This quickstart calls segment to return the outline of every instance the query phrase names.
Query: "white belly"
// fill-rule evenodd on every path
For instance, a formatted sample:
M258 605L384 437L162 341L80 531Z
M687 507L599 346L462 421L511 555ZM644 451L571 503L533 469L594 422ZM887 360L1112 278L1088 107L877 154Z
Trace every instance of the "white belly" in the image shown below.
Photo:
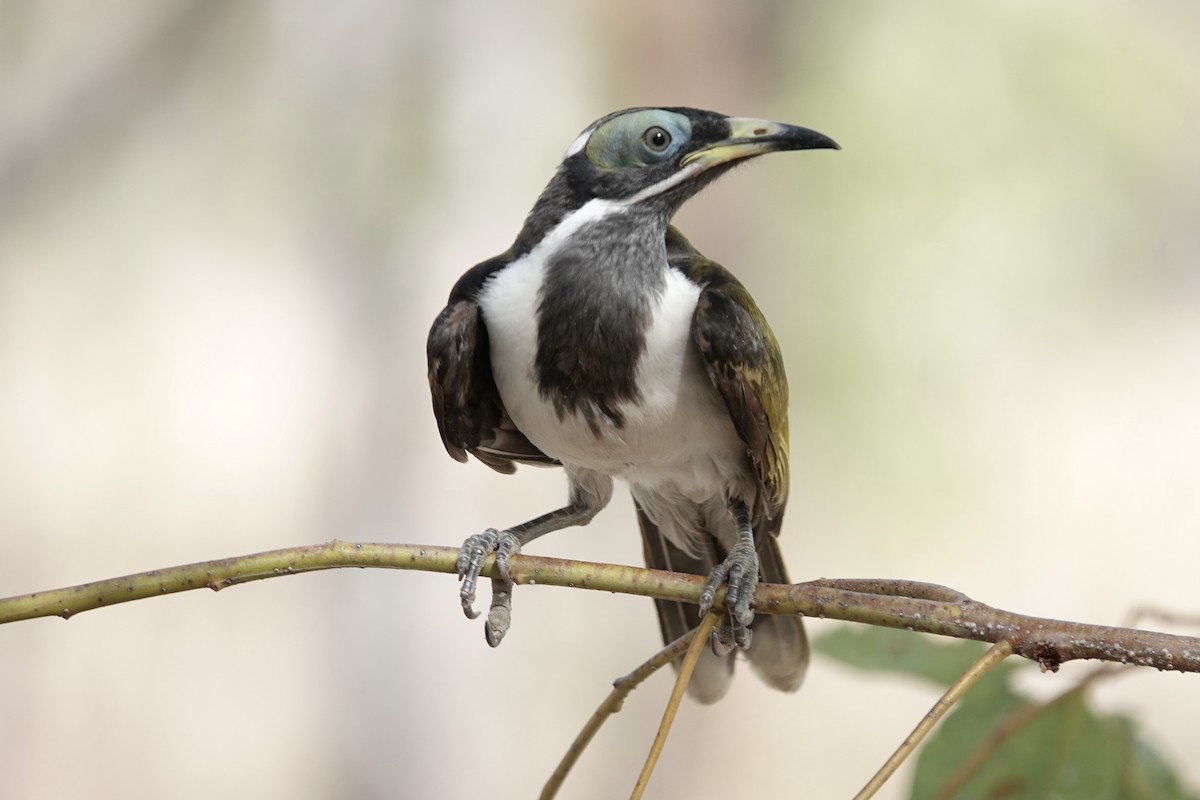
M623 478L637 486L680 494L698 503L714 498L744 479L745 450L734 429L723 401L709 378L691 337L691 322L701 288L665 265L665 287L651 310L652 323L636 371L641 397L618 406L623 425L602 424L598 433L577 413L562 415L539 394L535 368L537 344L537 307L544 271L538 259L527 257L507 267L490 280L479 299L489 333L494 378L505 405L516 426L541 450L568 465Z

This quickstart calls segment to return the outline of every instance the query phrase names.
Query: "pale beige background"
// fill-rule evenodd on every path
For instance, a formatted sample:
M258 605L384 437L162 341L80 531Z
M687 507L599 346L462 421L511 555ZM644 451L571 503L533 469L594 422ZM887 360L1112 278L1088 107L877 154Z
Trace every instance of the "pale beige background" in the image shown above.
M845 151L777 156L736 172L685 210L679 221L697 245L742 275L783 339L792 383L793 483L784 546L794 576L894 576L943 582L1010 610L1110 623L1140 602L1196 611L1200 474L1200 6L1183 1L926 3L364 2L235 3L122 1L0 4L0 595L20 593L167 565L336 538L453 544L485 526L516 523L561 502L562 476L528 469L509 479L446 457L428 407L423 350L426 328L461 271L507 246L568 142L597 115L633 104L687 104L805 124L836 137ZM519 591L514 631L497 652L458 611L455 582L445 576L357 571L290 578L0 628L0 794L7 798L402 797L532 797L613 678L657 647L650 601L552 589ZM654 797L849 797L934 699L926 687L847 672L818 658L802 694L771 695L748 676L715 708L686 705L651 789ZM1196 741L1200 680L1149 672L1104 687L1101 704L1135 713L1149 736L1200 786ZM562 796L600 799L628 794L668 688L662 677L637 693L586 754ZM551 536L533 552L623 562L641 558L625 493L588 529ZM1083 668L1068 665L1058 677L1029 675L1034 692L1064 688ZM906 775L885 796L904 796Z

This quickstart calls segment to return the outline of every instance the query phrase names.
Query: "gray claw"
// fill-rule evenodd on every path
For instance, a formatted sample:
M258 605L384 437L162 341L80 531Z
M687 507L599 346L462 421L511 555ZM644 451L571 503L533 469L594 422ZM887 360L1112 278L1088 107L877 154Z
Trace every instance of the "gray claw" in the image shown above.
M476 595L476 585L483 563L487 556L496 551L501 535L496 529L492 528L468 538L460 549L456 564L457 572L462 583L460 590L460 599L464 613L470 619L476 619L480 614L472 608Z
M456 564L456 568L462 584L460 588L460 600L465 615L471 620L481 615L473 607L478 579L484 562L488 556L494 554L496 567L501 577L491 579L493 598L485 625L485 637L492 647L497 647L510 626L513 578L511 570L511 558L520 552L520 540L510 532L492 528L468 538L460 549Z
M477 618L481 613L473 609L473 604L475 597L475 592L472 590L469 596L460 594L460 600L463 611L466 617L473 620Z
M751 632L748 626L754 621L754 613L751 605L759 576L758 556L752 544L748 541L738 543L723 562L715 567L710 574L700 596L701 616L705 615L711 610L717 590L722 583L727 583L725 604L730 616L714 631L711 641L714 652L720 654L720 647L726 654L734 646L744 649L749 647Z
M732 652L735 646L735 640L733 630L727 618L722 618L718 625L713 629L710 635L710 646L713 653L718 656L724 656Z

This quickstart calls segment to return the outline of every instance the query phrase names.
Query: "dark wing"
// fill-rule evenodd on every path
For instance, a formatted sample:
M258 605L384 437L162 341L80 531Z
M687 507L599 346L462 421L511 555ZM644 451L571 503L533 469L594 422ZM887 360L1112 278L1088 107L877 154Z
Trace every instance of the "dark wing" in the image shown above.
M503 256L476 266L461 278L452 291L447 305L433 322L427 342L428 376L434 412L442 439L448 453L458 461L465 462L469 453L488 466L502 473L513 473L516 463L550 465L558 463L535 447L515 425L507 413L492 374L488 333L481 311L475 299L487 278L507 262Z
M668 262L703 287L693 318L692 334L713 383L721 394L760 484L753 512L755 530L778 534L788 490L788 390L784 365L778 343L750 294L733 275L695 250L677 230L669 228L667 236Z

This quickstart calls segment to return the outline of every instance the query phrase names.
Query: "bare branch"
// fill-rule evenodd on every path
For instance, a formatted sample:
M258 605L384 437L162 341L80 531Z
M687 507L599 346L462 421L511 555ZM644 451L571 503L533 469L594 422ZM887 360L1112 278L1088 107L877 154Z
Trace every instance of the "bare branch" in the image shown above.
M630 673L613 681L613 689L589 719L568 749L540 794L540 800L552 800L557 794L570 771L608 717L620 711L626 697L644 681L660 669L680 657L689 649L697 630L693 629L669 644Z
M1024 616L992 608L945 587L899 580L841 579L790 585L759 585L755 595L755 609L761 613L802 614L995 643L1007 639L1016 654L1039 662L1044 669L1054 670L1068 659L1093 659L1184 672L1200 672L1200 638ZM453 574L458 548L380 543L349 543L335 540L326 544L285 549L146 572L108 580L0 600L0 624L46 616L69 617L81 612L154 596L202 588L217 590L239 583L303 572L348 567L406 569ZM512 560L516 583L573 587L696 603L705 579L700 576L623 566L521 555ZM490 557L482 570L486 577L496 577Z
M631 800L642 800L654 769L661 754L682 700L684 693L702 653L709 645L709 638L720 616L719 612L709 611L701 622L688 647L679 669L678 674L658 729L643 767L631 794Z

